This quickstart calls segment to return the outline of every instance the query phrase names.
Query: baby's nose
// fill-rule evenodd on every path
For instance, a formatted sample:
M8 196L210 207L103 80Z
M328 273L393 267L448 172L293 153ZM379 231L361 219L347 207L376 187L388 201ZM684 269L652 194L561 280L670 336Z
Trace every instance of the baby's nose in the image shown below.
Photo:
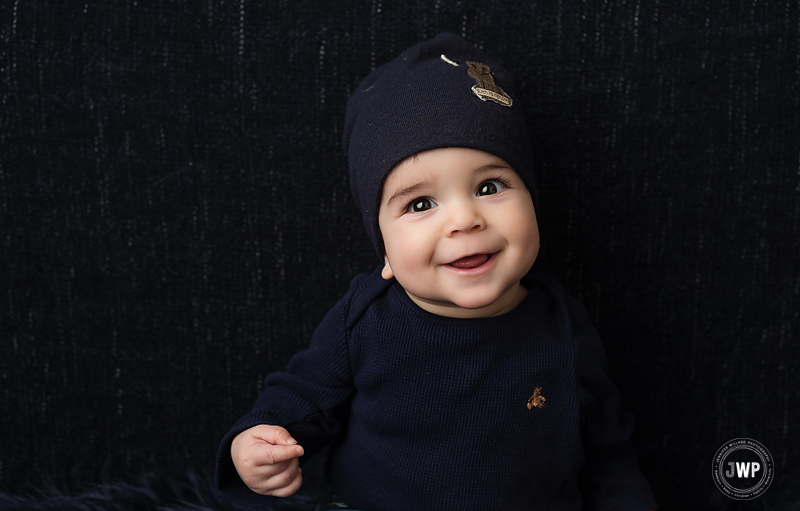
M447 230L451 236L458 233L468 233L474 231L483 229L485 226L485 220L476 206L469 201L464 201L452 205L450 213L448 217L449 222Z

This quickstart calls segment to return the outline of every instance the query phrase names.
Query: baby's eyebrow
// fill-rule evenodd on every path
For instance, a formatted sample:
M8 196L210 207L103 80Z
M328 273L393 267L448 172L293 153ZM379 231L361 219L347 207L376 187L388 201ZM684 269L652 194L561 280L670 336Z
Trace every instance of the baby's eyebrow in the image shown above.
M474 170L476 174L480 173L484 173L502 171L507 171L514 172L513 168L500 162L496 162L498 163L493 163L484 165Z
M397 199L401 198L405 196L414 194L420 189L425 187L429 185L431 181L425 180L403 189L396 192L392 196L387 202L387 206Z

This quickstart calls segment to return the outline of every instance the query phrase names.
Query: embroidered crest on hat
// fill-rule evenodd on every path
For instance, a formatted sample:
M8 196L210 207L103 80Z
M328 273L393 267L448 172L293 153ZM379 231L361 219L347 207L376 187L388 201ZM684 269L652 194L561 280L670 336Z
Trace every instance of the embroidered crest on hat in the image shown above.
M474 79L476 83L471 89L475 95L484 101L490 100L507 107L511 107L512 103L512 99L499 87L495 84L494 79L489 66L478 62L466 61L469 66L468 75Z

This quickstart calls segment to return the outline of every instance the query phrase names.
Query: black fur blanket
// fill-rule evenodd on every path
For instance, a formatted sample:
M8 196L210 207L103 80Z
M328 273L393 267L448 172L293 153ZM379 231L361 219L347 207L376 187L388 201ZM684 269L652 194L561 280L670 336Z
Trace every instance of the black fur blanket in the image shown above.
M237 504L224 497L215 487L211 477L201 476L194 473L189 473L182 477L172 477L160 475L150 475L142 477L132 483L122 482L95 485L86 489L75 491L53 487L28 491L21 495L11 495L0 493L0 511L253 511L254 508ZM280 501L269 509L277 511L312 511L323 496L299 492L294 496Z
M0 511L251 511L255 509L231 502L217 491L210 477L189 473L179 478L160 475L150 475L142 477L132 483L121 482L97 485L78 491L73 491L52 487L46 490L38 489L18 495L0 494ZM715 491L711 493L705 505L687 503L686 509L694 509L710 511L800 511L800 490L794 490L769 493L752 501L734 501ZM271 511L312 511L323 495L301 492L270 507Z

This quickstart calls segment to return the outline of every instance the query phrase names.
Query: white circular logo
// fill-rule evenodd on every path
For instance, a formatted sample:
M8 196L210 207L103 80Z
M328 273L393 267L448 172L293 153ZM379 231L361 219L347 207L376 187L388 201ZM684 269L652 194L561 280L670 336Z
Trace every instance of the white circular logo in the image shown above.
M774 477L773 466L773 460L768 450L760 443L754 440L746 438L740 438L729 441L718 449L714 457L712 465L712 474L715 483L722 493L733 499L740 500L746 500L753 499L761 495L770 485Z

